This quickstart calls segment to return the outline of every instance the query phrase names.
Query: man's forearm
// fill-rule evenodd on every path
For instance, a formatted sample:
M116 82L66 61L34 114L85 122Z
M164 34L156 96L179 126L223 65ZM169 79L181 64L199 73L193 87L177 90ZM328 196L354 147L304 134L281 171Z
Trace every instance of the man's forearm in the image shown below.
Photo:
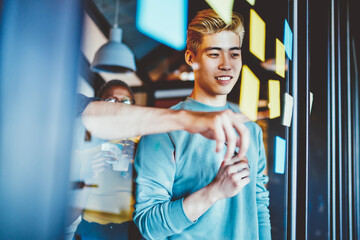
M96 137L109 140L114 139L168 132L179 130L184 130L193 133L199 133L205 137L216 141L216 152L221 151L227 142L227 151L225 156L225 160L229 160L232 156L236 146L240 149L238 156L244 156L249 146L249 133L247 128L243 123L249 120L245 115L238 113L236 114L230 110L218 112L198 112L183 110L176 110L129 105L118 103L114 103L95 101L90 103L82 113L82 119L86 129L92 133Z
M209 184L208 186L205 187L193 193L186 197L183 201L183 208L186 215L189 219L190 220L194 222L196 220L201 216L217 201L216 196Z
M96 101L89 104L82 115L82 119L85 126L94 136L105 139L112 139L129 137L159 133L177 130L184 130L186 125L185 121L189 121L189 115L184 111L178 111L167 109L155 108L136 106L130 106L123 104L114 103L110 104L105 102Z

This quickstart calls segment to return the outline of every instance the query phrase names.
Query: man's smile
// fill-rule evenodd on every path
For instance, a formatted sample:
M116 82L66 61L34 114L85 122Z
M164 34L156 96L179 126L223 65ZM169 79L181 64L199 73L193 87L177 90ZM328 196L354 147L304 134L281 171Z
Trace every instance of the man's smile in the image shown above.
M233 78L232 76L226 75L224 76L218 76L214 78L220 83L223 84L229 84Z

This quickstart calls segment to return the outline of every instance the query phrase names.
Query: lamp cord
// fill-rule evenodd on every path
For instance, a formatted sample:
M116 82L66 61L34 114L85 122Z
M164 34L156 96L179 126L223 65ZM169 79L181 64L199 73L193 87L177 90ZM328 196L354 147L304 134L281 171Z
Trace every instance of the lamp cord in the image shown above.
M118 27L118 16L119 4L119 0L116 0L115 12L114 21L114 27Z

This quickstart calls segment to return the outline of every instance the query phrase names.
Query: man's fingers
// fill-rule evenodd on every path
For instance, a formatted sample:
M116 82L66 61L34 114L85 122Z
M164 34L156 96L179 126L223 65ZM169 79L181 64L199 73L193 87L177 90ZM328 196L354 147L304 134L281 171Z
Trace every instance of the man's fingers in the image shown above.
M91 159L96 159L102 156L103 153L100 151L98 151L96 152L91 155Z
M238 186L242 188L248 184L250 183L250 178L249 176L245 176L243 177L239 176L240 178L241 179L237 181ZM240 176L240 173L239 174Z
M225 133L224 133L222 125L219 119L220 118L216 118L215 123L215 125L213 129L214 133L214 138L216 142L216 152L220 152L223 148L225 143Z
M103 168L103 167L107 166L105 162L99 162L101 163L96 163L92 165L92 168L95 169Z
M116 156L101 156L97 158L95 158L90 160L92 164L94 164L102 162L112 163L113 162L116 160L115 157Z
M250 139L249 132L248 128L242 123L235 122L233 125L234 125L234 127L238 133L239 135L238 145L239 149L237 156L242 157L245 155L248 149L250 143Z
M252 121L244 114L240 113L235 113L234 116L235 114L235 118L237 118L237 122L239 122L244 123Z
M234 154L234 151L237 146L240 148L240 152L237 155L241 157L245 155L249 146L249 133L247 128L243 123L251 120L243 114L239 113L235 113L230 110L226 110L220 113L216 113L215 118L213 114L211 124L212 125L206 125L209 127L200 134L210 139L214 139L216 142L216 152L221 151L226 143L227 145L227 151L225 155L225 160L228 161L231 159ZM237 132L239 136L236 135L236 131Z
M237 146L239 147L239 151L237 155L237 156L242 157L245 155L248 149L250 142L249 135L249 131L245 125L244 123L247 122L251 121L246 115L239 113L234 113L229 110L230 111L225 111L227 117L227 119L231 122L226 125L227 126L226 130L226 134L230 133L230 138L234 136L235 136L234 140L235 140L234 145L230 144L231 139L229 140L227 134L228 151L226 154L225 159L229 159L229 156L232 157L234 153L235 147ZM238 137L236 137L235 132L235 130L238 134Z
M244 169L248 169L249 171L249 166L247 161L243 160L244 161L241 161L228 167L226 170L228 174L229 175L243 171Z
M244 169L238 172L233 175L233 179L236 181L240 181L245 178L249 178L250 174L250 170L247 168Z
M223 127L225 133L227 146L227 151L224 160L225 162L230 161L230 160L234 154L235 149L237 140L237 137L234 130L230 120L227 115L223 115L222 117Z
M99 151L98 151L93 154L92 154L90 158L93 159L97 159L105 157L113 157L114 155L114 153L110 151L107 151L101 150Z

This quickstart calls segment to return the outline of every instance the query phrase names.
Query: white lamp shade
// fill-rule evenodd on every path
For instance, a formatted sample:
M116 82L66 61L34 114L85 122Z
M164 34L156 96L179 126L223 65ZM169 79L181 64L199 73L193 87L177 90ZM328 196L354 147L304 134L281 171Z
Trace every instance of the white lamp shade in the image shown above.
M94 72L122 73L132 71L136 71L135 58L132 52L125 44L121 43L122 34L122 30L119 28L112 28L110 32L110 38L109 42L100 47L100 49L96 52L93 63L91 65L90 69Z

